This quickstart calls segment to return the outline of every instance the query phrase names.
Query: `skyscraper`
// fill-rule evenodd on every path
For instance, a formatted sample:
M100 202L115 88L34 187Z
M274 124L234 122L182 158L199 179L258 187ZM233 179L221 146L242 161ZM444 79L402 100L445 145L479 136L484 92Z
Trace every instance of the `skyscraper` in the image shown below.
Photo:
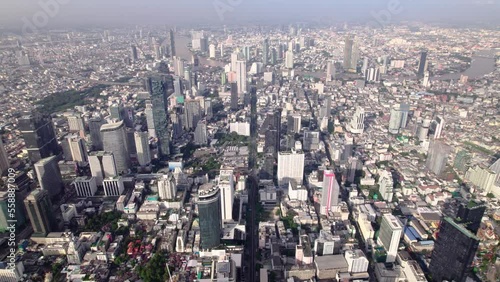
M92 152L89 157L89 163L92 176L96 178L97 185L102 185L103 179L105 178L117 176L118 174L113 153L109 152L101 151L96 152Z
M199 100L186 100L184 106L184 115L185 119L184 126L187 130L191 130L195 129L198 123L198 122L202 117L202 113L201 106Z
M173 174L169 173L164 175L157 179L157 185L159 196L161 200L170 200L175 199L176 195L176 183Z
M130 52L131 50L130 59L134 62L136 62L138 60L138 56L137 47L135 45L131 45L131 48Z
M432 127L434 134L434 139L439 139L442 137L442 133L445 123L445 121L442 116L437 116L433 122L432 123Z
M384 214L382 218L378 239L378 243L383 246L387 253L387 257L386 262L391 263L395 262L403 229L403 226L398 218L391 214Z
M10 165L7 153L5 149L3 141L0 134L0 176L6 174Z
M379 187L379 191L383 199L387 202L392 202L393 198L393 193L394 193L393 189L394 184L392 174L390 171L384 170L380 173L379 182L378 180Z
M134 134L134 138L136 147L137 155L137 159L140 166L145 166L151 163L151 156L149 144L149 134L146 132L135 132Z
M92 150L96 151L104 149L103 148L102 137L100 131L101 126L106 123L105 122L102 118L98 116L99 117L94 117L89 119L88 123L90 135L91 144Z
M234 196L234 176L232 170L221 170L218 179L218 186L220 191L221 197L221 215L222 221L229 221L233 220L232 212L233 208Z
M419 62L417 75L421 78L425 76L424 75L428 68L427 53L426 51L422 51L420 55L420 59Z
M359 55L359 52L357 44L352 37L347 37L345 41L344 52L344 59L343 64L344 70L348 71L349 72L356 72L357 67L357 63Z
M88 161L88 157L86 145L85 141L83 138L76 136L72 136L67 139L68 140L70 152L71 152L72 160L78 162L86 162Z
M155 77L153 78L149 78L148 81L150 92L152 108L152 114L154 126L155 133L158 140L158 146L159 154L160 158L164 158L170 154L170 136L168 128L168 122L166 108L167 108L166 91L166 84L164 78Z
M220 188L214 187L213 184L208 183L200 186L198 193L198 201L197 201L199 221L201 242L200 246L204 250L212 249L220 245L221 231L222 220L221 219Z
M175 35L173 30L171 29L170 28L169 35L170 53L171 58L176 56L175 39Z
M263 61L264 66L268 64L269 60L269 39L267 38L265 39L264 40L262 46L262 55Z
M205 121L201 120L197 122L197 124L194 135L194 143L197 145L207 145L208 141L207 136L207 126Z
M231 83L231 110L234 111L238 110L238 87L237 83Z
M62 192L63 187L63 183L61 173L59 169L57 157L53 156L41 160L34 164L34 167L41 189L47 191L52 200L53 199Z
M130 158L128 150L127 138L125 130L124 123L121 121L117 123L106 124L101 127L101 132L103 140L103 147L105 151L113 153L117 170L119 174L127 173L130 166Z
M292 69L294 68L294 54L292 50L288 50L286 53L285 58L285 68Z
M37 237L45 237L49 233L55 230L57 224L52 209L52 204L50 198L48 194L45 190L40 189L36 189L30 193L24 201L25 207L31 222L32 227L34 232L32 236Z
M236 63L236 80L238 88L238 94L239 96L243 96L247 91L247 72L246 61L238 60Z
M392 134L398 134L401 128L405 128L407 124L409 109L409 105L407 104L399 104L401 105L396 105L391 108L391 111L389 125L389 132Z
M340 188L335 176L334 171L330 170L325 170L323 176L323 182L322 195L320 209L320 213L323 215L327 215L331 210L333 206L338 206L339 200Z
M336 72L335 61L332 60L327 62L327 66L326 81L331 81L336 79Z
M473 234L477 234L478 230L480 229L483 216L486 210L486 206L482 203L476 202L472 200L467 203L462 203L459 207L456 217L457 222L463 224L463 226Z
M210 44L209 47L209 58L215 58L216 56L216 48L215 44Z
M429 270L433 281L453 281L462 282L466 281L467 275L471 270L471 265L479 245L479 238L474 234L468 230L462 225L458 224L449 217L445 217L441 222L429 265Z
M67 117L68 123L69 131L72 132L80 134L82 137L85 130L83 120L80 114L75 114Z
M364 126L365 118L366 114L365 113L364 108L357 106L356 111L353 116L350 123L350 132L354 134L362 134L364 131Z
M303 145L303 150L306 151L312 151L317 150L319 149L320 137L320 132L318 131L312 131L306 130L305 132L304 130Z
M305 156L302 151L296 151L292 150L291 152L278 152L278 165L277 170L278 185L281 187L287 185L291 179L295 180L297 184L301 185L303 183L304 169L304 160Z
M50 115L45 115L38 112L35 112L29 115L21 117L18 122L18 128L21 132L28 152L28 156L31 162L35 163L44 158L50 157L51 155L57 156L62 152L58 144L53 125L52 119Z
M299 133L302 126L301 123L301 115L289 115L287 119L287 132L290 134L295 133Z
M448 157L452 150L450 146L439 140L432 140L430 144L427 158L426 162L426 166L428 170L439 176L444 170L446 166Z

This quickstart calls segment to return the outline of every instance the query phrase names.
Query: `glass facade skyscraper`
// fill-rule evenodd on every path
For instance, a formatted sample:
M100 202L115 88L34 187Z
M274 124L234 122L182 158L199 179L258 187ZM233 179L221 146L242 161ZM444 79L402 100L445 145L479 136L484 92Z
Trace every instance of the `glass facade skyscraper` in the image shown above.
M150 92L152 109L152 113L155 132L158 139L158 144L159 154L160 158L164 158L170 154L170 137L168 125L167 112L166 113L167 103L166 97L167 89L166 80L160 77L148 78L148 83Z
M19 119L18 128L23 135L29 158L32 163L35 163L42 159L53 155L58 156L61 151L57 141L51 116L36 112L29 115L24 116Z
M219 188L211 184L205 184L200 187L198 197L198 210L201 241L201 248L205 250L214 248L220 245L221 233L221 215L220 192Z
M34 231L33 236L38 237L45 237L49 233L55 230L56 225L56 221L52 209L52 204L48 194L45 190L37 189L32 192L24 201L26 209L30 219L33 230Z

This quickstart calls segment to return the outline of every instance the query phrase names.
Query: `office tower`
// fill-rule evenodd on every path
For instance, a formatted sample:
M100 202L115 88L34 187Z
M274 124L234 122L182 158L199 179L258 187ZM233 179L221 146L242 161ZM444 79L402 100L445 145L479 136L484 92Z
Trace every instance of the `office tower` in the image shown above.
M267 64L269 61L269 39L267 38L265 39L264 40L262 46L262 61L264 65L268 65Z
M427 158L426 162L426 166L428 170L439 176L444 170L446 166L448 157L452 150L450 146L441 141L437 140L432 140L430 144Z
M162 175L161 177L157 179L157 186L160 200L171 200L175 199L176 195L177 188L176 187L176 182L174 177L173 174L169 173L169 174Z
M176 55L175 38L174 31L171 29L170 28L169 35L170 52L170 56L173 57L177 56Z
M221 217L222 221L232 221L233 219L232 212L233 208L234 196L234 181L233 170L221 170L218 179L218 186L220 191L221 205Z
M109 152L101 151L96 152L92 152L89 156L89 163L92 176L96 178L97 185L102 185L103 178L113 177L118 175L118 174L113 153Z
M130 159L128 149L127 138L124 123L121 121L117 123L106 124L101 127L101 132L103 140L103 145L104 151L109 152L113 154L117 170L119 174L127 174L130 167Z
M34 164L34 167L37 177L41 189L47 191L49 195L52 199L61 193L64 185L62 179L58 164L58 160L56 156L52 156L41 160Z
M433 281L449 281L464 282L472 269L471 265L479 245L479 238L474 234L468 230L462 225L458 224L448 217L445 217L441 222L430 261L429 270Z
M105 122L101 117L93 117L89 119L88 124L90 136L91 146L92 150L96 151L104 149L103 148L102 137L100 131L101 126L106 123Z
M420 141L427 140L428 138L431 121L430 119L424 119L419 127L418 132L418 138Z
M186 100L185 103L184 113L185 119L184 127L188 130L194 130L202 116L201 106L199 101L197 100Z
M300 133L301 125L301 115L289 115L287 119L287 130L288 134L296 133Z
M333 170L325 170L323 175L322 198L321 197L320 213L323 215L328 215L332 208L333 207L338 205L339 203L340 188Z
M288 183L291 179L295 180L297 184L301 185L303 183L304 167L304 160L305 156L302 151L296 151L292 150L291 152L278 152L278 163L277 172L278 184L280 187L283 186L288 185Z
M72 188L75 190L78 197L90 197L94 196L97 191L97 182L95 177L83 176L85 177L77 177L71 184Z
M236 80L238 88L238 95L241 96L245 93L247 92L247 76L246 61L237 60L236 65Z
M237 64L236 66L238 59L238 54L237 52L233 52L231 55L231 71L236 72L237 68Z
M149 137L156 138L156 134L154 121L153 112L153 105L151 101L152 100L146 100L145 103L145 110L146 122L148 130Z
M48 193L44 190L40 189L36 189L30 193L24 201L25 207L29 217L34 232L32 236L37 237L45 237L48 233L53 232L56 228L57 224L52 209L52 204Z
M276 48L272 48L270 52L270 63L271 65L275 65L276 64L278 60L278 56Z
M394 191L393 190L394 186L392 174L390 171L384 170L380 173L379 182L378 180L379 187L379 191L383 199L387 202L392 202L393 198Z
M398 134L401 128L405 128L408 120L409 106L408 104L399 104L401 105L396 105L391 108L390 118L389 125L389 132L392 134Z
M178 96L183 96L183 91L182 82L180 77L176 77L174 80L174 84L175 96L180 97Z
M483 216L486 210L486 206L482 203L476 202L472 200L467 203L461 203L458 210L456 217L456 221L464 226L468 230L473 234L477 234L478 230L480 229Z
M26 218L24 210L22 206L22 201L21 201L23 197L16 190L15 195L15 207L12 206L13 202L11 202L9 195L10 192L6 191L0 191L0 233L7 232L11 222L8 221L15 219L16 231L19 230L18 228L22 226L26 223ZM15 218L10 217L13 208L15 209Z
M303 150L306 151L312 151L317 150L319 149L320 137L320 133L317 131L306 131L304 132L303 143Z
M205 121L199 120L201 121L198 121L194 134L194 144L204 146L205 144L206 146L208 142L207 135L207 126Z
M207 120L211 120L213 117L213 105L212 98L204 98L204 104L205 116Z
M124 190L124 182L122 177L120 176L117 176L113 177L107 178L103 180L103 184L104 192L106 197L114 197L122 195L122 194Z
M109 111L111 119L115 121L119 121L123 120L122 111L123 111L123 107L121 103L119 101L118 103L114 103L109 106Z
M354 134L362 134L364 131L364 123L366 115L364 108L357 106L356 111L353 116L350 123L350 132Z
M231 97L231 110L234 111L238 110L238 87L237 83L231 83L231 91L230 89Z
M209 49L209 58L216 58L216 46L214 44L210 44Z
M166 91L166 83L164 79L157 77L147 79L150 87L150 92L152 108L152 113L154 128L158 143L158 147L159 153L160 158L166 158L170 153L170 136L168 126L168 122L166 108L167 108Z
M442 137L442 133L445 123L445 121L442 116L437 116L435 120L432 123L432 127L434 130L434 139L439 139Z
M135 132L134 134L134 138L136 147L137 155L137 159L140 166L145 166L151 163L151 156L149 144L149 134L146 132Z
M344 70L348 71L349 72L356 72L359 53L358 47L356 42L355 42L353 38L348 37L345 42L344 51L344 59L343 64Z
M72 115L67 118L68 122L69 131L74 133L78 133L82 135L85 130L85 128L83 120L80 114L74 114L76 115Z
M69 146L70 151L72 160L78 162L87 162L88 160L88 156L85 141L83 138L76 136L71 136L66 138Z
M384 214L382 218L378 240L378 244L382 245L386 251L387 255L386 262L391 263L395 262L403 229L403 226L398 218L391 214Z
M174 57L173 61L174 67L174 74L177 76L181 76L184 74L185 68L185 63L183 59L179 57Z
M131 55L130 59L134 62L136 62L138 60L138 56L137 47L135 45L131 45L131 50L130 50L131 52L130 57Z
M292 69L294 68L294 55L293 51L289 50L286 52L285 59L285 68Z
M422 84L422 86L426 87L430 87L431 86L430 81L430 73L429 71L425 71L424 74L424 78Z
M183 126L182 121L183 117L182 108L180 107L176 107L172 113L170 113L170 118L172 126L172 138L175 140L181 137L183 133Z
M245 61L249 61L251 57L250 48L249 46L245 46L243 49L243 53Z
M424 77L424 75L428 68L427 53L426 51L422 51L420 55L420 58L418 68L417 76L421 78L422 77Z
M6 174L10 166L10 164L6 150L2 139L0 135L0 175L2 175Z
M327 68L326 81L332 81L336 79L336 70L335 61L332 60L327 62Z
M324 97L323 102L321 106L319 114L319 118L322 119L324 118L329 119L331 115L331 104L332 96L329 94L325 94Z
M200 232L201 241L200 245L202 250L212 249L220 245L221 231L221 224L220 195L220 191L218 187L215 187L211 184L204 184L199 188L198 195L198 201L197 201Z
M51 155L57 156L61 153L61 149L58 144L53 125L51 115L44 115L38 112L35 112L31 114L21 117L18 121L18 128L21 132L28 152L28 156L31 163L35 163L44 158L50 157Z

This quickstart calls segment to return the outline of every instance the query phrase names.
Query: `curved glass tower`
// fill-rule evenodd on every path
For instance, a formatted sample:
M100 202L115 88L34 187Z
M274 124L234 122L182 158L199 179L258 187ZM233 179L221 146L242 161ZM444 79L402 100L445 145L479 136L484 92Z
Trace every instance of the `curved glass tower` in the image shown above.
M201 248L205 250L214 248L220 245L221 231L221 221L220 198L220 189L211 184L204 184L199 188L198 197L198 208L201 242Z

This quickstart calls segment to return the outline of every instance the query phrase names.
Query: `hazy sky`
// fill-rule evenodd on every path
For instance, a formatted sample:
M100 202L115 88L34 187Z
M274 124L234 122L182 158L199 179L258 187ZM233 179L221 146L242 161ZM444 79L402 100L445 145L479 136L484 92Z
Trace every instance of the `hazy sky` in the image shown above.
M237 22L260 22L265 23L302 21L323 19L345 21L355 20L362 21L373 21L379 16L379 21L396 22L400 20L411 20L453 22L475 22L500 23L500 0L0 0L0 25L16 28L22 28L26 21L33 23L38 26L79 26L88 24L97 25L173 24L206 23L212 23L229 24ZM44 12L43 3L56 3L53 13ZM397 6L392 11L388 7L393 4ZM380 15L390 15L390 18L383 17ZM40 24L35 23L38 18Z

